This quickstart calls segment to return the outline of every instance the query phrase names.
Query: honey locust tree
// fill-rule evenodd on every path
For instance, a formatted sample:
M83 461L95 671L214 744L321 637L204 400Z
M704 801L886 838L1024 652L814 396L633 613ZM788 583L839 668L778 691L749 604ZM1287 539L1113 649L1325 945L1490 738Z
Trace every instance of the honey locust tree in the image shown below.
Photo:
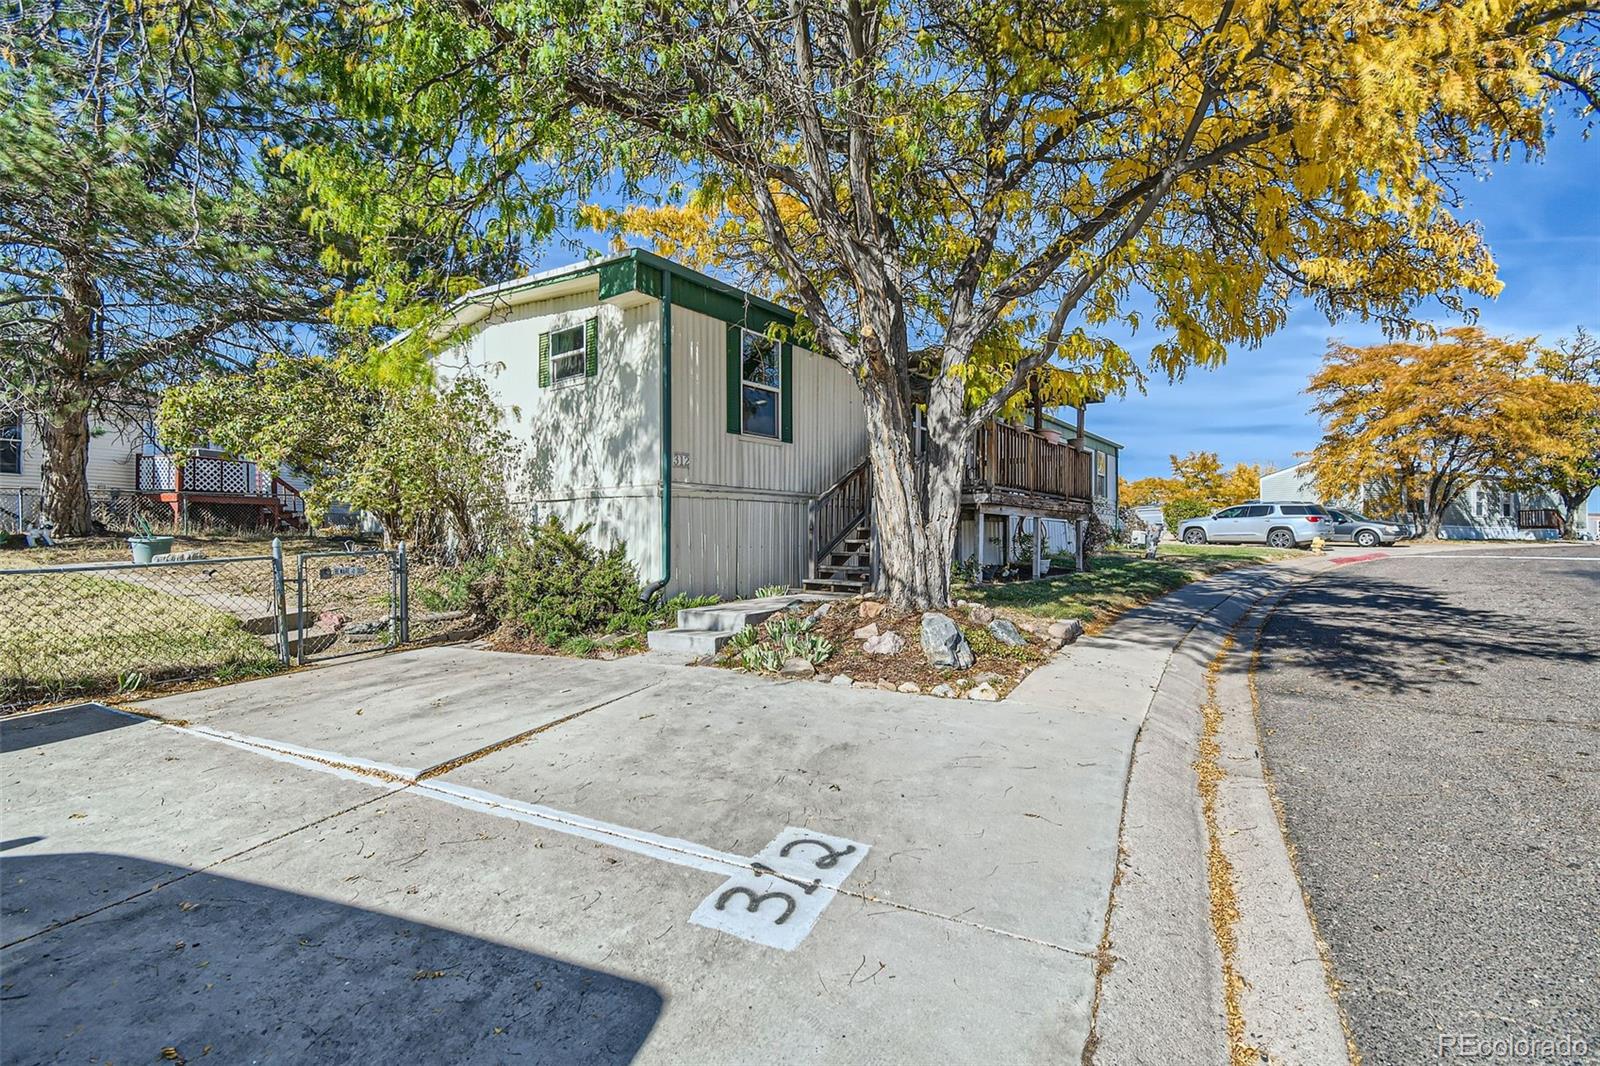
M1573 540L1584 525L1583 511L1590 494L1600 486L1600 344L1589 331L1579 328L1574 335L1541 352L1535 361L1539 373L1567 388L1551 391L1552 401L1559 408L1551 414L1558 421L1559 431L1549 441L1549 448L1531 458L1516 485L1553 491L1563 504L1563 536Z
M1525 480L1533 458L1559 453L1575 387L1536 372L1536 341L1498 338L1472 326L1448 330L1436 343L1395 342L1362 347L1331 343L1322 366L1307 386L1325 433L1309 460L1319 492L1330 498L1365 499L1384 509L1420 516L1425 535L1436 539L1446 510L1475 481L1504 485Z
M964 458L976 427L1012 402L1041 367L1128 367L1120 337L1142 317L1159 332L1149 363L1158 374L1221 363L1230 345L1257 343L1282 324L1293 301L1309 298L1325 312L1403 326L1418 301L1433 296L1458 309L1464 292L1494 293L1495 268L1475 226L1453 213L1452 184L1492 157L1541 148L1554 94L1573 86L1592 104L1588 8L1560 0L1404 5L1371 0L1209 0L1073 5L1037 0L752 0L658 4L632 0L376 0L329 3L332 46L307 33L286 42L300 70L356 119L395 133L402 152L377 152L356 138L295 156L319 196L318 226L367 239L404 218L476 241L511 228L548 236L607 193L727 214L725 260L775 276L802 312L811 343L852 371L863 393L882 553L882 591L902 607L946 604ZM926 448L916 453L910 430L916 408L925 409ZM465 196L482 207L469 217L438 207ZM1011 346L1014 357L986 358L985 345Z

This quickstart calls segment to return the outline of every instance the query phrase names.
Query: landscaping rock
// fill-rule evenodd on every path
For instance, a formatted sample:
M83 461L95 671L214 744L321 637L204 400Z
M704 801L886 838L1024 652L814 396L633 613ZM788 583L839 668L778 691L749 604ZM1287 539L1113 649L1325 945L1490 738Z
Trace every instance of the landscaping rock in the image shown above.
M991 685L1004 681L1003 675L990 671L984 671L973 676L972 683L976 685L980 685L987 684Z
M994 619L986 624L987 631L997 640L1004 644L1011 646L1026 646L1027 639L1015 624L1005 619Z
M969 617L976 623L982 625L987 625L995 619L995 612L990 608L979 605L973 605L969 610Z
M947 616L933 611L922 615L921 628L921 646L926 659L931 665L964 670L973 665L974 657L970 646L954 622Z
M785 660L779 672L780 677L791 678L811 678L815 673L815 667L809 660L798 657L793 657Z
M851 687L858 689L871 689L876 690L878 687L875 682L867 681L854 681Z
M874 622L853 631L852 636L857 639L865 640L869 640L879 635L879 629L876 623Z
M943 698L954 698L959 695L958 691L948 684L942 683L932 687L928 694Z
M902 682L898 687L898 692L909 694L920 694L922 690L915 682Z
M812 679L818 683L827 684L832 682L832 675L819 671L814 674Z
M967 693L967 699L989 702L999 701L1000 696L997 690L988 682L984 682L977 685Z
M850 687L853 683L853 679L849 675L841 674L833 677L830 683L836 686Z
M881 601L866 599L861 602L857 608L858 617L862 619L873 619L879 617L885 609L885 604Z
M876 683L876 688L881 691L892 692L898 691L894 683L885 679L879 679Z
M803 622L801 626L802 630L808 630L812 628L829 614L832 606L832 603L823 603L810 613Z
M1049 637L1059 640L1063 643L1072 643L1084 634L1082 622L1074 619L1069 621L1061 621L1051 624L1048 630Z
M863 646L863 651L871 654L884 655L894 655L899 653L904 649L905 641L899 634L889 631L880 634L866 641Z
M633 639L632 634L605 634L593 639L595 644L602 647L613 648L626 644Z

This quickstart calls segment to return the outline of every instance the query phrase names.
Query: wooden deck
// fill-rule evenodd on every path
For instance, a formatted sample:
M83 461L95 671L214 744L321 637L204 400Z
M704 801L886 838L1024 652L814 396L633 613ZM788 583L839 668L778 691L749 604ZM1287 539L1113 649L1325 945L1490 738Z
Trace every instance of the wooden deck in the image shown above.
M283 527L302 529L306 527L305 503L297 489L249 461L206 456L141 455L136 457L136 487L147 498L170 506L175 525L183 523L192 506L227 516L232 521L255 522L273 530Z
M1055 443L1044 435L1001 422L989 422L974 437L974 453L963 488L963 503L1032 512L1051 516L1070 517L1086 515L1092 506L1092 454L1069 443Z

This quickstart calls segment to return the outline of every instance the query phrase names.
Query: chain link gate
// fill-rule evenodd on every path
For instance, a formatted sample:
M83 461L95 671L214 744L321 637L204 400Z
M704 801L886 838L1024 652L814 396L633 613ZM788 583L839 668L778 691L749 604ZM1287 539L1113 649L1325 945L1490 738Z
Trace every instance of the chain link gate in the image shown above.
M409 574L405 548L403 543L395 550L357 549L352 545L345 550L305 553L298 556L294 613L286 619L290 657L297 664L395 648L409 639Z

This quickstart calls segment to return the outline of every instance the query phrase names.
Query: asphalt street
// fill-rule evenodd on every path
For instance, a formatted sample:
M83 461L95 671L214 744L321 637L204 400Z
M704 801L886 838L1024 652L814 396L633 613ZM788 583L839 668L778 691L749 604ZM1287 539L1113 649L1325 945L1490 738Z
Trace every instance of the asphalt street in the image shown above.
M1328 952L1353 1039L1365 1062L1600 1062L1600 544L1549 547L1490 546L1430 555L1414 546L1307 581L1281 603L1264 630L1256 677L1264 753L1279 792L1302 881Z

